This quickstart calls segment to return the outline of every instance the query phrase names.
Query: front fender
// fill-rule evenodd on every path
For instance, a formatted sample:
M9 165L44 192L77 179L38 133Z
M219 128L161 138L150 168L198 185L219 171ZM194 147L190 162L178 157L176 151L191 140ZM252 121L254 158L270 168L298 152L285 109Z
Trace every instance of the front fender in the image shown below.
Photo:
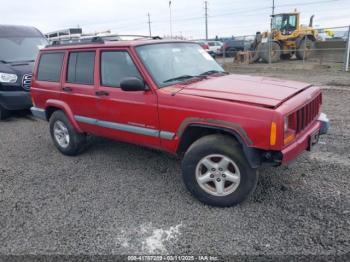
M200 125L205 126L209 128L221 128L234 134L239 141L240 142L247 145L247 146L251 146L253 144L251 140L247 134L241 126L237 124L230 122L215 119L203 118L186 118L181 124L177 131L177 137L181 137L184 131L190 126L196 125Z
M249 164L253 168L258 168L261 164L261 156L262 151L258 149L251 147L253 143L244 130L240 125L233 123L214 119L194 118L189 118L184 121L179 128L177 132L177 137L181 138L187 128L194 127L198 127L216 130L225 133L234 137L239 143L242 147L245 156Z

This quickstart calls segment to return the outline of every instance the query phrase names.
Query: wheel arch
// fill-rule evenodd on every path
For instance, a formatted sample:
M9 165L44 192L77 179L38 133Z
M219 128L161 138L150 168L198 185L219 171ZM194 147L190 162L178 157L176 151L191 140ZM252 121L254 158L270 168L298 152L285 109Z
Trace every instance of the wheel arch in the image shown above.
M59 110L63 111L74 128L77 132L82 133L84 133L83 132L75 119L71 109L70 108L67 104L61 101L57 100L49 100L46 102L45 109L46 119L49 121L50 118L55 111Z
M299 48L302 41L302 40L306 38L311 40L311 41L315 42L316 40L315 36L311 34L307 34L303 35L300 35L296 40L296 47Z
M207 135L216 134L222 134L228 136L232 138L241 146L246 158L248 162L252 168L257 168L261 163L260 150L250 147L251 144L252 146L252 142L243 130L243 134L241 129L236 129L232 127L227 127L218 125L214 125L207 123L193 123L186 126L186 128L182 131L176 153L178 156L182 157L190 146L196 141L201 138Z

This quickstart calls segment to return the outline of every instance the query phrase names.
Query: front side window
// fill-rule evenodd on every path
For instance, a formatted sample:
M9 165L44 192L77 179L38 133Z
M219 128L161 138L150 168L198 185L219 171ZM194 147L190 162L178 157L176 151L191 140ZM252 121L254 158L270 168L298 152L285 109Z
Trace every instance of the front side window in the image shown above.
M129 77L135 77L142 78L137 69L128 52L124 51L103 51L101 55L101 83L103 86L116 87L120 87L120 83L124 78Z
M191 43L159 43L157 44L144 45L136 48L138 54L155 82L157 83L158 87L163 87L180 82L193 76L193 77L210 72L225 72L217 63L200 45Z
M94 83L94 70L95 56L95 52L90 51L88 52L71 52L69 56L67 75L67 82L72 83L91 85Z
M45 53L41 55L39 64L38 68L37 79L40 81L42 81L59 82L60 80L61 71L64 55L63 51L62 53Z
M283 15L276 15L273 19L273 29L281 30L285 30L292 31L296 29L297 23L297 19L296 15L292 15L287 14Z
M274 17L273 20L273 29L275 29L280 30L282 26L282 16L280 15L278 15Z
M289 25L294 28L296 27L296 16L295 15L291 15L289 18Z

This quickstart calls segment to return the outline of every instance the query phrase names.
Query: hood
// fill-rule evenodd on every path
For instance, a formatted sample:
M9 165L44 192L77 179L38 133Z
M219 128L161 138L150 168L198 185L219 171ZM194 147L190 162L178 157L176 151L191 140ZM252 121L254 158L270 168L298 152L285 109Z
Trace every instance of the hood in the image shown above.
M178 94L197 96L209 98L255 104L266 107L275 108L288 99L305 89L311 86L310 84L300 82L264 77L233 74L219 77L212 77L202 81L196 82L182 86L183 88Z
M0 72L7 73L14 73L19 75L20 76L24 74L32 73L34 62L21 62L3 63L0 62Z

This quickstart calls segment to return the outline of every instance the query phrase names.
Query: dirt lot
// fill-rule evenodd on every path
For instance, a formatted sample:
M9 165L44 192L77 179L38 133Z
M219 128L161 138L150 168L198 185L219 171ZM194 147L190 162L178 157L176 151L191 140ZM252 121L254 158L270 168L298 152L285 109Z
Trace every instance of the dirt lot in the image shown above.
M297 68L285 64L280 67L266 69L263 65L237 67L227 66L229 71L294 79L322 85L324 96L323 110L330 117L332 127L328 135L323 136L313 152L305 154L289 167L261 169L258 187L252 198L239 207L221 209L205 206L189 195L182 182L180 172L180 161L165 154L131 145L99 138L92 138L89 150L77 157L65 157L55 150L49 136L47 123L25 116L17 115L0 124L0 253L7 254L185 254L257 255L268 254L339 255L350 252L350 74L322 66L311 69Z

